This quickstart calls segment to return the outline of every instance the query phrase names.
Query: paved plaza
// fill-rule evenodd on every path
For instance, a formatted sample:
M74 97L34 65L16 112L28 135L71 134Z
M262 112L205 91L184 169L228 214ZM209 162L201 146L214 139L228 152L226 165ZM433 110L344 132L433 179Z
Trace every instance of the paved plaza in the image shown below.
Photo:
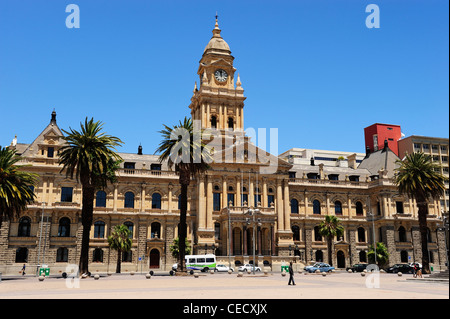
M319 274L295 274L296 286L287 286L289 276L284 277L279 273L275 273L251 275L246 274L242 277L238 277L236 273L200 274L198 278L191 276L172 276L156 274L147 280L143 274L114 274L110 276L102 274L98 280L91 278L81 279L77 282L70 278L66 279L54 277L50 277L41 282L35 277L4 277L0 285L0 299L132 299L288 299L449 299L449 289L448 280L413 279L412 275L404 275L400 277L395 274L380 273L378 278L367 273L364 277L359 273L349 273L341 272L323 276Z

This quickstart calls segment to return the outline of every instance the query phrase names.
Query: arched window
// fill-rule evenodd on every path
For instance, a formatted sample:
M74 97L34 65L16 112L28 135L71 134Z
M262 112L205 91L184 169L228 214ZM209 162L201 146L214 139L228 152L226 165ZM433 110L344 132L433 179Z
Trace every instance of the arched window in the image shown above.
M157 193L153 193L152 196L152 209L161 209L161 194Z
M95 248L97 249L94 249L93 254L93 262L101 262L99 263L103 262L103 250L99 248Z
M130 231L130 235L129 238L133 238L133 234L134 224L132 222L128 221L124 222L124 224L128 229Z
M217 128L217 120L216 116L212 116L211 119L211 128L215 128L213 129Z
M70 235L70 220L68 217L64 217L59 220L58 233L58 237L69 237Z
M405 228L402 226L400 226L398 230L399 234L399 241L401 242L405 242L407 241L406 232Z
M294 225L293 227L292 225L293 239L295 241L300 241L300 230L299 226Z
M317 214L320 215L321 213L321 206L319 201L318 200L314 200L313 203L313 214Z
M57 249L56 260L56 262L68 262L68 249L64 247L61 247Z
M31 221L29 217L22 217L19 221L18 233L18 237L30 237Z
M363 214L363 206L361 202L359 201L357 202L356 203L356 215L358 216L362 216Z
M363 227L359 227L358 230L358 242L366 242L365 229Z
M96 221L94 224L94 238L104 238L105 232L105 222L101 221Z
M134 197L135 199L134 193L130 192L126 192L125 195L124 209L125 208L134 208Z
M161 227L160 223L156 222L153 222L151 225L151 238L161 238Z
M335 215L342 215L342 203L339 201L337 201L334 203L335 207Z
M292 198L290 202L291 208L291 214L298 214L299 210L298 212L298 200L293 198L293 200Z
M106 207L106 192L102 191L98 191L96 194L96 207Z
M315 241L322 241L322 237L320 233L320 228L319 226L315 226L314 229L314 237Z

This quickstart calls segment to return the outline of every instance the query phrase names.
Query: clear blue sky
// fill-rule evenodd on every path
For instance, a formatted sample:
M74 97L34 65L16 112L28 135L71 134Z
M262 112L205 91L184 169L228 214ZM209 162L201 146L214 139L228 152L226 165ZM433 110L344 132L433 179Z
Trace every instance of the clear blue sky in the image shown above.
M219 12L219 23L223 37L230 46L245 92L245 128L278 128L280 153L294 147L357 152L364 152L364 128L376 122L400 125L406 135L449 137L449 2L445 0L382 0L232 1L67 0L0 0L0 145L8 145L17 133L20 143L31 143L49 122L52 109L56 108L58 124L62 128L79 128L79 123L87 116L104 122L107 133L120 137L126 144L118 151L134 153L141 142L145 153L153 154L159 143L162 123L172 125L190 114L188 107L197 75L198 62L212 34L215 11ZM365 8L372 2L380 7L380 29L368 29L365 24L366 16ZM80 9L80 29L66 29L66 5L76 3Z

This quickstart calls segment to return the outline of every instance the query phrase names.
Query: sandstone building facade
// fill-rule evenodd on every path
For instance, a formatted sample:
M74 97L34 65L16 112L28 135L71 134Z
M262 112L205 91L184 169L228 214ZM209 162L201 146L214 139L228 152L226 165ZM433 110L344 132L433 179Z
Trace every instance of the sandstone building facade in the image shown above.
M233 66L234 58L227 43L223 39L216 19L213 35L204 51L198 67L199 85L195 86L189 107L191 116L204 129L212 130L217 144L215 151L215 161L208 170L190 183L188 194L188 240L195 254L214 253L225 263L236 265L252 262L254 248L258 265L278 270L283 263L292 260L303 265L313 260L329 262L340 269L359 262L367 262L368 247L374 240L385 242L390 254L389 264L421 260L420 238L416 205L413 200L399 195L391 179L397 157L387 146L362 158L361 154L348 154L345 165L327 165L315 160L291 162L286 158L272 155L258 149L244 133L244 92L240 78ZM117 253L108 248L107 239L115 225L126 224L132 232L132 251L123 255L122 271L136 271L154 269L169 270L175 262L169 248L178 234L180 188L177 173L158 160L158 156L144 154L140 147L136 154L118 153L125 160L118 172L118 182L97 193L94 205L94 223L91 230L90 249L90 271L114 271ZM70 264L78 264L81 246L81 186L74 180L66 178L58 163L58 151L63 146L62 134L53 111L50 122L31 144L11 143L29 170L40 174L39 183L34 190L37 196L36 200L20 218L4 221L0 233L0 272L17 273L25 262L31 267L40 264L48 264L54 273L61 272ZM439 200L429 204L429 253L434 267L443 266L446 260L445 236L443 232ZM337 215L346 230L343 237L334 239L332 250L333 260L328 261L326 240L318 234L317 227L326 215ZM253 217L248 214L248 208L259 209ZM229 154L232 160L224 160Z

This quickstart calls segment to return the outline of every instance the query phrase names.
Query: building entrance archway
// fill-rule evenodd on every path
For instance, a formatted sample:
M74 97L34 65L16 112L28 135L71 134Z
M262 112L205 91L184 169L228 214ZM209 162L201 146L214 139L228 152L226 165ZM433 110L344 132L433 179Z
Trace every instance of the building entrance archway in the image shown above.
M160 268L160 253L158 249L155 248L150 251L149 266L149 268Z
M343 251L339 250L337 253L337 268L345 268L345 255Z

